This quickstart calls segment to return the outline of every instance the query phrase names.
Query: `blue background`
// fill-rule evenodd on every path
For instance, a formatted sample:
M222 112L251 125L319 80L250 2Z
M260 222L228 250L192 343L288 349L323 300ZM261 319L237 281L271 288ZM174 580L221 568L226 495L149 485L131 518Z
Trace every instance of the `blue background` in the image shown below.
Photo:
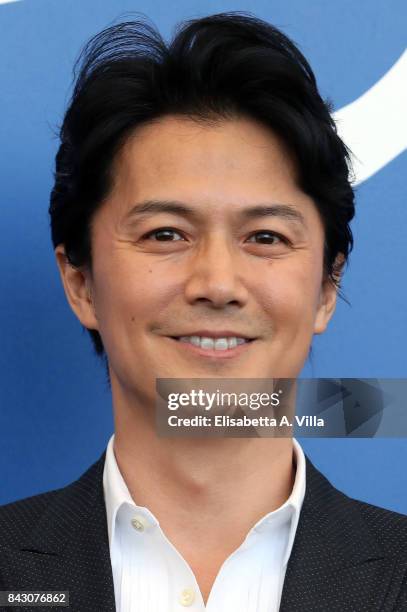
M3 471L0 504L61 486L77 478L101 454L113 429L110 395L102 365L93 354L90 341L69 309L59 279L50 240L47 211L57 142L56 133L69 97L73 62L87 38L129 12L140 11L152 19L166 38L179 20L227 10L249 10L281 28L298 44L315 71L322 95L331 97L336 110L353 101L384 75L404 51L407 4L402 0L390 3L368 0L345 0L336 2L292 0L242 2L178 0L176 7L165 0L148 1L88 0L27 0L0 6L0 171L1 187L0 298L0 463ZM353 226L356 244L344 281L344 291L352 307L340 301L327 333L314 341L313 356L304 369L305 376L348 377L407 377L406 187L407 161L405 152L357 188L357 217ZM332 483L350 495L407 514L407 439L326 440L306 440L302 442L304 449Z

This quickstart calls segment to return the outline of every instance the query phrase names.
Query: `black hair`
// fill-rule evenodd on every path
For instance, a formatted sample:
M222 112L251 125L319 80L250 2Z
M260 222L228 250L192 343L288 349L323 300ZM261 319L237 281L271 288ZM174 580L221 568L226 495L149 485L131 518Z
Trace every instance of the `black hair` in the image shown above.
M76 81L60 132L61 143L56 156L55 181L50 200L51 231L54 248L63 242L69 263L77 267L92 265L90 230L91 217L112 188L113 180L112 168L117 153L137 126L167 115L181 115L201 121L219 120L243 116L257 120L279 135L294 155L298 169L298 183L301 189L312 198L320 214L325 229L324 273L339 288L338 254L346 261L354 243L349 223L354 215L354 193L351 185L349 151L338 135L331 113L333 105L321 98L312 69L295 44L277 28L247 13L228 12L190 20L179 25L172 40L167 44L154 26L144 18L110 26L92 38L83 49L75 68ZM104 355L102 340L97 330L89 330L97 354Z

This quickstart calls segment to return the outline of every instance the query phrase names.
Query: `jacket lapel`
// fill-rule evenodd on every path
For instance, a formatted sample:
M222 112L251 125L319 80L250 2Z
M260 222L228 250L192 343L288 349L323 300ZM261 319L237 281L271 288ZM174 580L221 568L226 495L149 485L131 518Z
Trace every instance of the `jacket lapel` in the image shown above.
M334 488L314 467L307 458L306 473L306 492L292 552L287 568L281 601L280 612L327 612L352 612L362 609L371 612L388 610L383 601L394 570L394 561L386 557L383 550L372 536L355 502Z
M47 507L45 512L25 543L17 549L7 549L3 551L5 572L8 590L17 590L70 591L70 609L78 611L95 612L115 612L114 591L108 541L107 524L102 483L105 453L103 453L99 460L78 480L58 492ZM32 607L33 612L40 608ZM23 608L28 611L32 608Z

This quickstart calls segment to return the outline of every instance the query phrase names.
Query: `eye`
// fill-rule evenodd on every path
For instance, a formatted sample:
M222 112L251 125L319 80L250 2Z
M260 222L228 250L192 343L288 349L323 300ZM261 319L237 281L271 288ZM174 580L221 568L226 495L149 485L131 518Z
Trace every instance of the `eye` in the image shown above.
M178 241L179 239L183 239L180 233L175 230L176 229L170 228L161 228L152 231L143 236L143 240L147 240L151 239L151 237L155 236L157 241L163 242L166 241ZM173 240L174 234L180 237Z
M253 242L259 244L273 245L274 244L283 243L288 244L288 240L279 234L271 231L259 231L254 234L249 238L248 242ZM251 240L258 238L260 240Z

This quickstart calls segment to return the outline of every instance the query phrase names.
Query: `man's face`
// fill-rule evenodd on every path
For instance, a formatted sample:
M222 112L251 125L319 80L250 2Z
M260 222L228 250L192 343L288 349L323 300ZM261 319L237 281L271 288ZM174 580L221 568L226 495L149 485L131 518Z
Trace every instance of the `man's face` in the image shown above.
M336 290L330 282L323 282L323 226L313 201L298 188L294 164L282 141L264 126L245 118L200 125L190 119L169 116L138 128L119 154L114 167L115 183L111 193L94 216L91 235L93 258L92 274L85 277L92 296L92 303L83 296L73 306L82 323L99 331L108 356L112 386L151 399L155 392L155 378L251 378L294 377L299 374L307 357L313 334L323 332L335 306ZM227 345L220 341L210 350L200 347L193 337L227 337ZM231 337L248 340L236 346Z

